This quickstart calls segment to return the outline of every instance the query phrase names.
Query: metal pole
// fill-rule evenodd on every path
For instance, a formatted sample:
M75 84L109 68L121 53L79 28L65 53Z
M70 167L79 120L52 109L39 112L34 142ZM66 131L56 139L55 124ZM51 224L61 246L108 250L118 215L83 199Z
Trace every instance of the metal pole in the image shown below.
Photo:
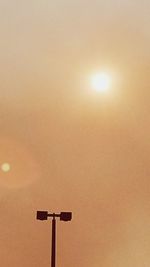
M56 252L56 222L55 215L52 220L52 240L51 255L51 267L55 267Z

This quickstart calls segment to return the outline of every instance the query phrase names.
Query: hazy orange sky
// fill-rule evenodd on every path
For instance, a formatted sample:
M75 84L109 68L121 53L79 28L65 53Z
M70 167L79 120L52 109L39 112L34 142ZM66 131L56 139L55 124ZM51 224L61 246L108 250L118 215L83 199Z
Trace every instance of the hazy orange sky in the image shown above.
M149 178L150 174L149 156L150 152L150 126L149 122L150 102L150 18L149 14L150 4L148 0L138 1L112 0L100 1L66 0L46 1L32 0L20 1L0 0L0 61L1 67L0 90L0 165L6 162L10 163L11 169L7 174L0 169L0 260L3 267L25 267L50 266L50 252L51 222L35 221L36 210L63 211L73 211L73 221L68 223L58 222L58 250L57 267L64 267L144 267L150 267L150 182ZM93 91L88 82L89 76L96 70L109 70L115 78L109 94L105 95Z

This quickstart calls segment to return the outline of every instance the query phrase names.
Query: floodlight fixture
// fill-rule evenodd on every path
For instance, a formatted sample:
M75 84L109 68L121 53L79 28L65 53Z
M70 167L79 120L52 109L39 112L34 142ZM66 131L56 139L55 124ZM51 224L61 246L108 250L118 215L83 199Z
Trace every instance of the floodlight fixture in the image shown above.
M72 218L72 213L70 212L61 212L60 215L60 220L63 221L70 221Z
M48 212L46 211L37 211L37 214L36 219L39 220L47 220L48 214Z

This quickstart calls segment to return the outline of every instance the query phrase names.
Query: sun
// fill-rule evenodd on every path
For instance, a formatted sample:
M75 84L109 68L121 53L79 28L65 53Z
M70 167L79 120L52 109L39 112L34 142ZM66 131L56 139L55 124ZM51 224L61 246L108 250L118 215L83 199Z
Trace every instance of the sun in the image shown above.
M98 72L100 73L96 73L92 75L90 79L91 81L91 85L94 90L100 92L105 92L109 90L111 85L111 76L108 74L104 72Z

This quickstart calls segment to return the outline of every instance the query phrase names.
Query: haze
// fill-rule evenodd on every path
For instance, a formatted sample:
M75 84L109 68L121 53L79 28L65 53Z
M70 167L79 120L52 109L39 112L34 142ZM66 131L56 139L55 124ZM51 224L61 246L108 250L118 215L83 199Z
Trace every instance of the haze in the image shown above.
M0 166L6 163L11 165L10 171L0 170L0 258L2 267L25 267L50 266L50 252L51 222L40 222L35 220L36 211L41 209L54 212L73 211L73 220L69 223L57 222L58 234L57 238L58 248L57 266L66 267L99 267L133 267L150 266L150 237L149 233L150 219L150 174L149 163L150 145L149 141L150 131L149 106L150 92L150 30L150 1L138 1L113 0L105 1L95 0L87 2L82 0L30 1L20 1L0 0L0 62L1 68L0 91ZM110 94L102 95L92 91L88 82L89 75L98 70L111 72L115 79Z

